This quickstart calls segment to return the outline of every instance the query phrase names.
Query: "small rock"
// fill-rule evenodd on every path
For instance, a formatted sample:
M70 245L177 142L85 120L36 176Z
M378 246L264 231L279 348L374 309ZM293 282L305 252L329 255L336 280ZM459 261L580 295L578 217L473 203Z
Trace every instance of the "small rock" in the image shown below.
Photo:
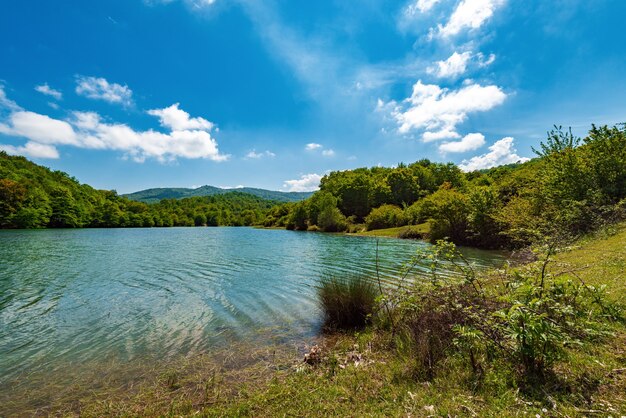
M319 364L321 361L321 349L318 345L314 345L307 354L304 355L304 360L303 360L306 364L313 365Z

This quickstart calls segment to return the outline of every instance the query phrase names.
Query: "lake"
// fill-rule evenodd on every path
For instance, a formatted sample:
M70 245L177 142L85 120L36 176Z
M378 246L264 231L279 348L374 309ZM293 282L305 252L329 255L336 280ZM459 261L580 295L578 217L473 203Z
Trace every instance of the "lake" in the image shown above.
M316 283L323 276L361 274L374 276L376 269L376 238L316 233L224 227L207 228L99 229L0 231L0 402L15 386L32 384L30 375L61 376L80 373L82 368L100 362L130 363L138 359L165 362L176 357L208 352L261 335L269 341L296 341L314 336L319 332L321 320L316 301ZM392 283L400 266L420 247L430 245L419 241L380 239L379 244L379 272L386 283ZM493 266L502 262L503 256L492 252L465 249L467 258L481 266Z

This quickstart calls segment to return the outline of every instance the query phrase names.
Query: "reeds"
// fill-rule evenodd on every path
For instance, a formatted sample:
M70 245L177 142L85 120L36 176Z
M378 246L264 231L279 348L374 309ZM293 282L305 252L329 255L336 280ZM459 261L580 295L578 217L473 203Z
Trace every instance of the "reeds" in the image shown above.
M358 276L344 278L330 277L323 278L318 289L318 297L320 306L324 316L324 324L326 329L355 329L362 328L369 323L376 309L378 292L373 282L364 277Z

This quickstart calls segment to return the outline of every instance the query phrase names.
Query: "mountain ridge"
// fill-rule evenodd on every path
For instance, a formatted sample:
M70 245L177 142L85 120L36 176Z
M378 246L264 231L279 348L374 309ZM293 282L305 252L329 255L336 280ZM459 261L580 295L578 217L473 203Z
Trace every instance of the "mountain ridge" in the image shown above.
M207 185L196 188L178 188L174 187L154 188L147 189L122 195L128 199L148 203L156 203L163 199L182 199L190 197L195 197L210 196L235 192L250 194L267 200L271 200L279 202L294 202L306 199L312 195L312 192L290 192L274 191L265 189L249 187L231 188L223 188Z

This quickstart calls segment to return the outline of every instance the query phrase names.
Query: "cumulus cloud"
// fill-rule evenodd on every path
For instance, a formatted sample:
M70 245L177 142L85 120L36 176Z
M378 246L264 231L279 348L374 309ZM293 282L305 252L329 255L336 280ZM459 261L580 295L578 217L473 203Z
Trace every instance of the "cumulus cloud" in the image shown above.
M423 84L420 79L413 87L412 95L400 104L391 102L393 109L392 114L399 125L399 131L404 134L414 130L423 130L423 140L428 141L449 138L458 138L460 134L456 133L456 126L466 120L469 114L487 111L503 103L507 95L498 87L493 85L485 86L473 83L464 86L456 90L443 89L437 85Z
M55 147L59 145L69 145L82 148L115 150L124 152L126 156L138 162L144 161L148 158L153 158L161 162L172 161L178 157L191 159L202 158L217 161L227 160L230 156L219 153L217 141L212 137L208 127L201 118L189 118L187 113L187 127L202 126L207 129L174 129L175 124L165 124L172 129L168 132L159 132L151 129L146 131L137 131L125 124L107 122L96 112L74 112L69 120L54 119L49 116L14 108L8 116L0 120L0 134L16 137L26 138L28 141L25 146L2 145L2 149L12 153L42 158L58 158L59 154ZM9 99L2 95L0 101Z
M315 143L309 143L305 145L305 150L310 151L311 151L322 148L323 147L321 144Z
M106 123L97 113L89 112L75 112L73 123L78 129L82 145L89 148L118 150L126 152L134 161L143 162L147 158L154 158L161 162L171 161L179 157L192 159L203 158L215 161L222 161L227 160L229 156L220 154L218 150L218 144L209 132L201 130L174 130L168 133L157 132L153 130L141 131L136 131L124 124Z
M192 130L197 129L209 131L215 127L213 123L201 117L192 118L189 113L179 108L179 103L176 103L166 108L149 110L147 113L151 115L159 118L161 126L168 128L175 131L186 130Z
M492 17L497 8L504 4L505 0L462 0L458 5L445 25L439 25L439 34L445 37L453 36L458 34L465 29L478 29L488 20Z
M319 189L319 184L322 176L318 174L304 174L298 179L291 180L287 180L284 182L283 189L293 192L303 192L314 191Z
M101 78L81 76L76 76L76 93L88 98L98 100L103 100L107 102L127 106L132 105L132 90L127 86L108 82L105 78Z
M276 154L268 150L267 150L263 152L258 152L258 154L255 150L251 150L253 151L248 152L245 157L247 159L260 159L264 157L273 158L277 155Z
M28 141L24 146L15 146L3 144L0 144L0 151L4 151L11 155L16 155L25 156L33 158L58 159L59 155L58 150L53 146Z
M446 78L455 77L465 73L468 63L472 57L472 53L468 51L460 54L458 52L454 52L448 59L436 62L434 66L428 67L427 72L441 78Z
M501 165L528 161L529 158L519 156L514 146L514 139L511 137L505 137L489 147L489 152L485 154L473 157L468 160L464 160L459 166L462 170L467 172L489 168Z
M10 114L6 123L0 123L0 133L11 136L23 137L40 144L61 144L78 145L77 136L70 124L64 121L53 119L47 116L28 111L23 111L19 110Z
M460 134L454 131L447 129L443 129L435 132L430 132L428 131L423 133L422 138L425 142L429 142L436 141L444 139L454 139L462 137Z
M309 152L317 152L321 151L321 155L325 157L332 157L336 154L334 150L329 148L325 149L323 145L318 143L309 143L305 145L305 150Z
M462 138L460 141L452 142L448 142L444 143L439 146L439 151L443 153L460 153L469 151L474 150L479 148L485 144L485 138L483 134L477 133L470 133Z
M43 83L45 84L35 86L35 90L40 93L48 96L52 97L57 100L61 100L62 98L62 93L59 91L52 88L46 83Z

